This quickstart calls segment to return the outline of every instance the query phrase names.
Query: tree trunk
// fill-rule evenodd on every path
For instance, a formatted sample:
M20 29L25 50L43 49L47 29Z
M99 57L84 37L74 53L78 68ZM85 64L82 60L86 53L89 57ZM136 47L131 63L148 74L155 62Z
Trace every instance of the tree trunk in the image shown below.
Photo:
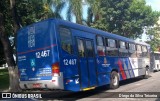
M10 0L10 12L13 19L13 23L14 29L13 28L14 32L15 36L17 32L17 31L20 27L20 22L18 18L19 18L16 10L15 0Z
M19 85L19 80L18 71L18 67L14 66L14 67L9 66L11 67L8 67L9 75L10 79L10 83L9 90L11 92L20 92L21 90L20 86Z
M20 91L19 82L18 74L18 70L15 63L13 56L13 51L11 50L13 50L10 44L10 42L7 36L7 34L5 34L4 23L3 24L4 18L3 20L3 15L4 14L0 13L0 41L1 41L4 48L4 51L5 59L8 65L9 79L10 77L9 81L10 81L9 91L14 92Z

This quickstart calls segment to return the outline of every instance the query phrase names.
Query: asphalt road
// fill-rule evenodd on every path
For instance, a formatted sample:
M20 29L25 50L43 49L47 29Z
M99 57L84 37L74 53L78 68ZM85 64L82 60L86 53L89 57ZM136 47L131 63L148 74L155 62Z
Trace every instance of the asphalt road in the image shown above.
M88 91L78 92L74 93L76 92L52 91L43 91L39 93L41 94L43 94L42 98L49 98L47 99L25 99L28 100L49 100L63 100L76 101L74 100L83 101L118 101L116 100L121 101L160 101L160 93L160 70L159 72L151 73L149 78L147 79L140 78L136 78L120 82L120 86L118 89L114 89L114 90L109 89L109 85L104 86L96 88L96 89ZM8 99L8 101L13 100L20 101L23 99ZM27 91L28 93L32 93L33 92ZM36 92L38 93L40 92ZM23 100L25 100L24 98Z
M120 82L120 86L118 89L114 89L114 90L109 89L109 85L104 86L96 88L96 89L88 91L82 92L72 93L74 92L67 92L59 91L49 92L45 93L45 97L56 100L70 100L87 101L118 101L116 100L121 101L160 101L160 98L156 98L159 97L160 97L160 81L159 76L160 78L160 72L154 72L156 73L151 73L149 78L148 79L136 78Z
M160 101L160 98L156 98L159 97L160 97L160 82L159 78L160 76L160 72L154 72L156 73L151 73L149 78L147 79L137 78L125 81L123 81L120 83L120 87L119 88L114 90L106 89L101 93L98 96L100 97L93 97L98 95L96 95L96 94L89 98L86 97L86 98L79 99L79 101L93 101L97 100L104 101L118 101L116 100L121 101ZM132 95L134 96L129 96ZM118 93L115 93L116 92ZM112 97L114 98L111 98ZM149 97L151 98L148 98Z

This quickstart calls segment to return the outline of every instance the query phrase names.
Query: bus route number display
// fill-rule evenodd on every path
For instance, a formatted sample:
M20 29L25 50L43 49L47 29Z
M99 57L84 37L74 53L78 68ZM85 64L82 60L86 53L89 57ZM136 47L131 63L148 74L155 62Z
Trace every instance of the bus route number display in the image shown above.
M36 53L36 58L42 58L49 57L50 53L50 50L43 50L45 51L37 52Z
M76 59L64 59L63 61L64 65L76 65Z

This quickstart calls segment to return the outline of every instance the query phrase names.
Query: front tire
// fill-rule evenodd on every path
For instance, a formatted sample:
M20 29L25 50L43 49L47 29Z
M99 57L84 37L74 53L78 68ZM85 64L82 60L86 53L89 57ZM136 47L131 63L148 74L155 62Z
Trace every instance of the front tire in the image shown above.
M114 70L111 74L110 81L110 87L111 89L115 89L119 87L119 76L117 72L115 71Z

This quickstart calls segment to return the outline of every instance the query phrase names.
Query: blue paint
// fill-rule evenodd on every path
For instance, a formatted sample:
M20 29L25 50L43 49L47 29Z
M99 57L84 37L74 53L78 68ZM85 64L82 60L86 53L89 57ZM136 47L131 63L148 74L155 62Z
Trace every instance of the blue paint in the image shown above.
M107 56L98 56L97 52L96 37L97 34L104 36L108 38L112 38L118 40L124 41L126 42L135 43L135 41L124 37L95 29L80 25L71 23L66 21L55 19L48 19L43 21L42 21L23 28L18 31L17 38L17 61L18 67L20 74L20 81L27 81L48 80L52 80L52 66L53 64L58 62L59 63L60 71L63 75L63 80L64 90L79 91L85 88L91 87L95 86L95 87L108 84L110 83L110 76L112 69L117 70L119 73L120 71L118 64L118 60L123 60L122 65L124 70L124 65L126 65L126 69L129 70L129 69L133 72L129 72L130 77L133 77L130 75L134 75L133 69L129 60L129 57ZM73 45L71 46L73 53L71 54L66 51L62 48L60 43L59 26L61 26L67 28L71 32L72 36L72 41ZM85 42L87 40L93 41L94 56L92 57L79 57L78 54L77 42L76 41L77 37L81 39ZM122 76L120 73L120 81L122 80ZM139 44L147 45L148 44L138 43ZM68 61L67 65L66 61Z
M35 59L31 59L30 61L31 67L32 67L36 66L35 61Z

